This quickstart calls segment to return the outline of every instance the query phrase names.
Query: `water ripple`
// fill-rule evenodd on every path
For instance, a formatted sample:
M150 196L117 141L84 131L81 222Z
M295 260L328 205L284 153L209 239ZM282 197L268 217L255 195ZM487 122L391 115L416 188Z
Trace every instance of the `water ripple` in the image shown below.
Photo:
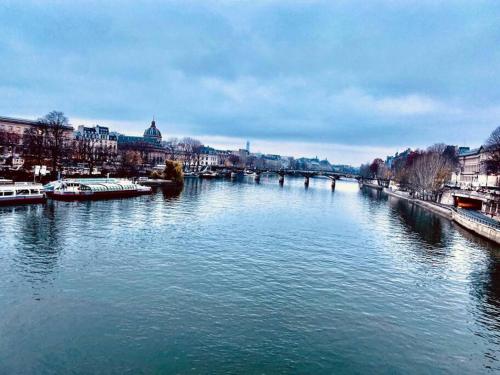
M259 186L251 181L188 181L181 195L165 191L132 199L79 203L51 202L44 205L0 209L0 373L33 374L74 373L116 374L167 373L421 373L486 373L500 370L500 254L494 245L423 209L373 191L358 190L357 184L339 181L333 193L327 181L313 179L306 190L301 179L288 178L282 188L274 178L264 178Z

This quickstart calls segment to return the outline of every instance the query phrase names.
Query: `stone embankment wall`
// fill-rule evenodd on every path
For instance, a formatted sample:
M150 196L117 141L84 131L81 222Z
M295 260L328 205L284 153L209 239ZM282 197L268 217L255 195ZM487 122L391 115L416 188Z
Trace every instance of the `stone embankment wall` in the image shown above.
M384 188L383 191L389 195L402 199L404 199L419 206L441 215L456 222L467 229L481 236L500 244L500 230L491 227L469 219L452 210L452 207L442 206L444 205L412 198L406 192L402 192L389 188Z
M383 191L389 195L404 199L421 207L425 208L443 216L449 219L452 219L452 214L451 208L441 206L432 202L429 202L411 198L407 192L402 192L384 187Z
M468 219L453 211L452 217L454 221L466 228L476 233L497 243L500 244L500 230L495 229L486 225Z

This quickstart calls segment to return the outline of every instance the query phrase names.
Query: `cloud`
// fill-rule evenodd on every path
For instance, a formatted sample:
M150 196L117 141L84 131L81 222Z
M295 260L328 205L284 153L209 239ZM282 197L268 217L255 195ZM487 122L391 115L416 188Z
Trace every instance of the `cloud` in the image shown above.
M387 96L377 97L368 94L360 89L354 88L350 88L332 96L334 105L343 106L348 106L353 110L361 108L366 111L370 111L376 114L392 116L405 116L426 115L439 113L442 114L453 114L460 113L460 110L440 101L427 96L415 93L399 96Z
M346 159L357 159L359 150L398 149L401 145L422 146L436 142L477 145L498 125L500 102L500 70L491 67L500 66L499 29L500 3L493 1L388 1L273 1L251 2L215 1L171 1L74 2L0 2L0 114L7 115L23 113L36 118L54 109L63 110L74 123L79 119L95 119L116 129L140 135L154 114L164 134L222 137L267 141L277 145L287 143L349 148L340 153L333 149L328 153Z

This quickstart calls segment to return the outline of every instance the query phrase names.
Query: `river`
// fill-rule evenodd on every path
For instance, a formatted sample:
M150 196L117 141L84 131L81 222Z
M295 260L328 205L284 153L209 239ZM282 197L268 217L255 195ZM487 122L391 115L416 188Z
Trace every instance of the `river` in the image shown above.
M190 374L227 373L269 374L418 373L493 373L500 370L500 250L493 244L426 210L371 190L360 190L355 182L339 181L333 193L328 180L312 179L308 190L301 179L287 178L282 188L275 178L263 178L259 185L249 179L236 182L225 181L187 180L183 192L158 191L152 195L128 199L90 202L51 202L41 205L0 208L0 374Z

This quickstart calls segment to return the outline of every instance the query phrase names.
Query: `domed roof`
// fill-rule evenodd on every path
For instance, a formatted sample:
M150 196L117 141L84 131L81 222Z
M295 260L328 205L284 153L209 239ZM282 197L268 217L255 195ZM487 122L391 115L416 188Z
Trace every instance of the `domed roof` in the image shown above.
M162 136L160 131L156 128L156 124L154 120L151 122L151 126L149 128L145 130L144 135L145 138L152 138L157 139L161 141Z

